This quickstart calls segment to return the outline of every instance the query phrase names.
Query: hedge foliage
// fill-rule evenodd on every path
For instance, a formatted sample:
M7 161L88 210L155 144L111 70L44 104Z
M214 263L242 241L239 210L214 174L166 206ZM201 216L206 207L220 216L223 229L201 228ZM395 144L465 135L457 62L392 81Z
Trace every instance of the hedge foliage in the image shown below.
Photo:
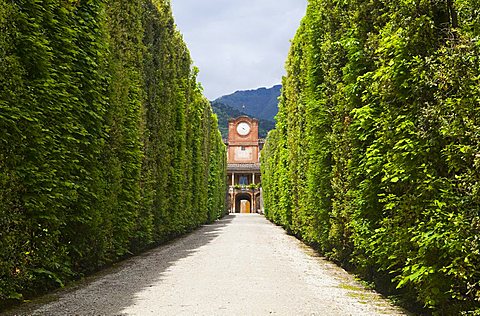
M328 257L357 271L392 293L401 293L404 298L419 302L434 313L450 315L478 309L480 304L480 17L478 10L480 4L477 0L397 1L371 0L310 0L306 15L293 41L287 63L276 129L270 133L262 154L263 184L266 213L270 219L282 225L292 233L317 246Z
M188 50L174 23L169 0L100 0L78 1L48 0L0 0L0 303L24 297L39 289L57 286L127 255L140 251L216 219L223 214L226 188L226 155L215 117L207 99L203 97Z

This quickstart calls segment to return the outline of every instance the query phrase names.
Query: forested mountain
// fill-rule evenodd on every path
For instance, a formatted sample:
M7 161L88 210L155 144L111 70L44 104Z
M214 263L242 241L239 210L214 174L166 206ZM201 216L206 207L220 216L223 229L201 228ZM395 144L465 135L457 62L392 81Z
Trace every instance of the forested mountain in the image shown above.
M250 116L249 115L229 106L224 104L220 102L215 101L211 103L214 112L218 118L218 125L223 138L228 138L228 120L231 118L235 118L244 115ZM265 138L270 130L272 130L275 126L275 122L273 121L263 119L259 119L259 138ZM255 117L254 115L250 117Z
M432 1L347 1L310 0L306 15L292 43L287 63L276 129L270 133L262 153L262 178L266 215L292 233L317 246L320 251L331 259L358 272L387 292L407 301L413 301L439 315L479 314L480 310L480 121L480 20L477 0Z
M123 257L140 251L216 219L225 211L226 152L209 101L201 94L188 50L175 26L169 0L39 1L34 0L16 1L0 0L0 307L12 300L21 300L41 289L53 288Z
M245 113L249 116L274 122L274 118L278 111L278 98L280 95L281 85L277 85L270 88L262 88L251 90L241 91L237 91L232 94L223 96L217 99L212 103L221 103L239 111Z

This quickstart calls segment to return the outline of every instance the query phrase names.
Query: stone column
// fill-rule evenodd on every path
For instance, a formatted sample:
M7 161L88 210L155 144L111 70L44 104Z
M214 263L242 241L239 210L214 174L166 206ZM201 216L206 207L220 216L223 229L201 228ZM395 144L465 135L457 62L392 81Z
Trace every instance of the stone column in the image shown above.
M232 184L230 185L234 186L235 184L234 182L235 178L235 174L236 173L232 172Z
M253 193L251 195L251 202L252 200L251 207L251 213L255 213L255 196L254 191L252 188Z

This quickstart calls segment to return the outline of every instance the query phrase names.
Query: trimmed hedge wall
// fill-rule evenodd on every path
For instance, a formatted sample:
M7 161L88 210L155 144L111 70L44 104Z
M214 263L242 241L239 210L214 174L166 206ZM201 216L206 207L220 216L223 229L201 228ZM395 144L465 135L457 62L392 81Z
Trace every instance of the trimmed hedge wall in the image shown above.
M480 18L477 1L467 0L423 1L344 1L310 0L307 13L293 41L287 63L276 129L270 133L262 155L263 189L267 217L294 234L315 245L328 257L356 271L391 293L401 294L404 299L417 302L436 314L451 315L477 310L480 305L480 59Z
M135 253L219 218L225 213L226 171L226 153L214 115L207 99L203 97L188 50L174 24L169 0L106 0L68 1L0 0L0 305L29 295L40 289L55 287L130 254Z

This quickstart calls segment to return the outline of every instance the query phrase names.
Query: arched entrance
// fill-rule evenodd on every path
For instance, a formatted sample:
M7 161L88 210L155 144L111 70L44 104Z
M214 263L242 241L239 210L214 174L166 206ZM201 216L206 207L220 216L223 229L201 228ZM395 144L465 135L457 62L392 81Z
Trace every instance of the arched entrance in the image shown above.
M252 202L251 195L247 193L240 193L235 196L235 213L251 213L252 211Z

